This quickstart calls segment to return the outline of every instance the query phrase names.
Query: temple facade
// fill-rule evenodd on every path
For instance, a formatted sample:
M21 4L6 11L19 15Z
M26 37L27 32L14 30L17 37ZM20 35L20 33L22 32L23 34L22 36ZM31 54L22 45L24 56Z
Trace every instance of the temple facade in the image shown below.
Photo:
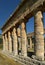
M11 53L9 54L13 53L15 55L13 56L20 55L20 52L22 56L27 57L27 48L28 42L26 28L26 24L28 21L28 19L34 16L34 52L36 57L37 55L37 57L42 59L43 61L44 59L44 31L43 18L43 14L45 11L45 0L40 1L42 0L33 0L35 1L31 0L27 1L29 0L23 0L20 5L19 5L15 11L9 18L1 29L2 29L3 41L3 51L6 52ZM30 37L30 42L31 44L32 43L31 39L31 35ZM30 44L30 48L33 46Z

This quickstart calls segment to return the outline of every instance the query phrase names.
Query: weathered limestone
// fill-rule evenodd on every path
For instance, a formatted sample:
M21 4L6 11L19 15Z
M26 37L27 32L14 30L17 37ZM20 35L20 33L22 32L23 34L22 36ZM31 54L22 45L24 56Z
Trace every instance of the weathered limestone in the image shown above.
M18 55L18 48L17 39L16 28L13 28L13 34L12 32L13 38L13 43L14 55Z
M44 33L43 24L42 17L43 19L42 12L41 11L37 11L35 14L35 18L34 27L35 25L34 30L35 28L35 34L34 32L35 36L35 53L37 57L42 59L43 61L44 59Z
M9 40L8 45L9 43L9 48L8 48L10 53L8 53L10 54L6 53L8 57L9 56L13 58L14 56L14 60L20 62L21 62L25 65L45 65L45 64L41 63L45 61L41 61L44 60L44 37L43 33L44 35L43 25L42 18L42 14L44 11L45 13L45 0L40 1L42 0L23 0L19 6L17 8L15 12L14 10L14 12L9 18L1 29L2 29L2 35L6 35L4 34L8 32L8 36L4 36L6 37L3 37L3 44L5 48L3 49L7 51L7 45L4 44L7 44L6 40L7 42L7 37L8 37L8 42ZM34 16L35 20L34 24L35 28L34 26L35 30L34 28L35 32L30 34L30 32L26 37L26 29L25 25L28 21L28 19L33 17ZM34 43L35 47L34 45L35 49L35 55L31 55L34 53L31 53L30 55L29 50L30 52L28 44L29 45L29 43L28 43L27 42L27 38L28 38L28 42L31 41L30 42L30 50L32 47L32 43L34 42L34 37L35 39L35 45ZM29 56L28 58L27 55L30 56L32 56L32 60ZM27 52L27 46L28 48L28 55ZM21 28L21 33L20 31L19 27L20 28ZM30 37L32 37L33 38L33 42L32 39ZM34 14L34 12L35 13L35 17ZM35 38L34 36L35 33ZM42 10L42 13L41 12ZM20 25L21 23L21 26ZM30 38L30 40L29 39Z
M8 51L8 43L7 34L5 34L5 41L6 49L4 50Z
M19 49L20 51L21 49L21 39L22 38L18 37Z
M9 48L9 52L12 53L12 43L11 34L9 30L8 32L8 38Z
M23 56L27 56L27 38L26 34L25 23L23 21L21 24L21 36L22 48L22 54Z
M19 46L19 50L21 50L21 34L20 36L21 32L20 34L20 28L17 28L17 30L18 40Z
M17 34L20 38L21 35L20 34L20 28L17 28Z
M32 40L30 36L30 49L32 49Z
M3 40L3 51L5 51L5 40L4 35L2 36Z

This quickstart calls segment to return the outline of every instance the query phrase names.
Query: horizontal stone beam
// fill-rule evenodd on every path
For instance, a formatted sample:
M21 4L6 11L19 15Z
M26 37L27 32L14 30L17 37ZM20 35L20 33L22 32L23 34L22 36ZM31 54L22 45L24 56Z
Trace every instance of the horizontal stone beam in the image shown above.
M30 33L28 33L27 36L28 38L33 37L34 37L34 32ZM44 30L44 35L45 33L45 28Z
M30 0L29 1L25 1L22 3L20 4L23 4L19 6L17 10L12 14L14 15L11 15L11 16L7 21L5 25L1 28L3 32L2 34L3 34L9 30L9 29L17 24L18 26L18 22L19 24L21 20L24 19L25 19L26 16L26 18L29 17L28 14L30 14L30 18L34 15L33 14L32 12L44 2L45 0L40 1L42 0L33 0L35 1L31 0L31 4L30 1ZM41 5L41 7L42 7L42 6ZM39 9L40 9L40 8L39 7ZM15 12L16 12L16 13L15 14ZM19 14L21 15L18 15Z

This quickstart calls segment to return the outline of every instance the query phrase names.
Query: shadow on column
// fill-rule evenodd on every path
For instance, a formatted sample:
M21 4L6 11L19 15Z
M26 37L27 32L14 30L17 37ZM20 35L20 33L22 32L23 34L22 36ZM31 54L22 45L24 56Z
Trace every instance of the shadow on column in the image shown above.
M27 54L30 58L32 55L35 55L34 50L34 36L32 39L32 48L30 48L30 44L29 43L30 43L30 39L28 38L28 49Z

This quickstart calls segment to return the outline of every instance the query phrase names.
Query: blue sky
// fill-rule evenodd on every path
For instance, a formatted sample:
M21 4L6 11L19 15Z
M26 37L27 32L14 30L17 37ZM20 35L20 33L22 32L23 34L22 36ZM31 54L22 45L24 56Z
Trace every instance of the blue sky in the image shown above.
M20 4L21 0L0 0L0 27L2 27L6 21L10 16L19 4ZM34 30L34 17L32 17L32 18L28 20L27 27L26 26L27 29L28 34L29 32L33 32ZM45 12L43 15L44 16L44 20L45 23ZM0 35L2 33L1 29L0 31ZM44 28L45 26L45 24L44 23Z

